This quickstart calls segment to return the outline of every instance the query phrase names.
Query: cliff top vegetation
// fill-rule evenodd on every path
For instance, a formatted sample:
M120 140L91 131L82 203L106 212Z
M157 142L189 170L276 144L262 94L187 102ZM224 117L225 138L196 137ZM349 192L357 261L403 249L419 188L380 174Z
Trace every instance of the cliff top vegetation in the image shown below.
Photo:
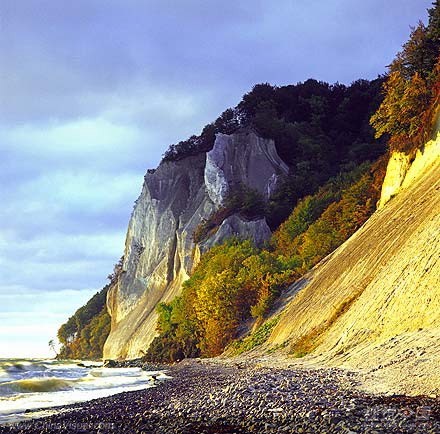
M410 37L389 67L388 77L383 87L384 99L376 113L371 117L371 123L376 131L376 138L384 136L389 139L389 147L391 151L401 151L407 153L412 153L430 139L440 103L440 2L436 0L429 12L429 20L426 26L421 22L413 28Z

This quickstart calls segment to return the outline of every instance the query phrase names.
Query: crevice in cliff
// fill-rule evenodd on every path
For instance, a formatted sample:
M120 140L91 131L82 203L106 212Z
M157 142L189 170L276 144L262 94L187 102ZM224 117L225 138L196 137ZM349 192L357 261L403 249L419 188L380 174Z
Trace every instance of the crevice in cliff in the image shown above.
M167 268L167 286L172 282L177 274L177 272L181 265L180 262L180 258L177 251L178 238L177 234L180 227L180 218L176 218L176 226L171 243L170 252L168 259Z

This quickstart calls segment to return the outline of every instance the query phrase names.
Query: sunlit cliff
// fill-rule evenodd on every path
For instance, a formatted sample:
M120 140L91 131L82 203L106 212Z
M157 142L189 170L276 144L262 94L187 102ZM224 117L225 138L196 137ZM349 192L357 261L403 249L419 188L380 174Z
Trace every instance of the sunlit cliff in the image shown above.
M380 207L360 230L290 289L295 295L283 312L280 320L269 339L269 345L273 348L283 347L284 352L296 357L303 363L322 364L362 369L372 389L382 391L394 391L409 394L438 394L440 390L440 377L437 369L440 364L440 133L418 151L414 160L401 153L391 155L382 191Z

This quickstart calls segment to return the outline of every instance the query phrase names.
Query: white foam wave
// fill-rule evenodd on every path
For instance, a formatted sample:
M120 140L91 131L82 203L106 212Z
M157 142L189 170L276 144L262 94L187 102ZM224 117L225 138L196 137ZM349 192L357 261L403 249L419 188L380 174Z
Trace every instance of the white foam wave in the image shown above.
M157 380L162 380L170 377L160 372L146 372L139 368L91 368L80 367L76 364L51 362L45 365L45 370L29 368L32 364L26 364L26 371L15 371L8 373L9 377L0 377L0 403L0 424L37 416L32 413L25 413L25 411L50 408L56 406L65 405L108 396L126 391L139 390L154 386ZM34 366L42 364L39 362L34 362Z

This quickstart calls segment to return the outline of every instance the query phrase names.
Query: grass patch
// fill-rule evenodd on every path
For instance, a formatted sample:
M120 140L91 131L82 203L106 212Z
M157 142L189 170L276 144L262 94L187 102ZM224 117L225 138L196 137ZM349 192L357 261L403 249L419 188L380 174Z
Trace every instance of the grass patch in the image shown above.
M322 339L323 334L343 315L348 311L353 304L359 297L363 291L360 291L350 298L343 302L341 304L335 311L330 318L318 326L313 328L307 333L302 336L292 344L289 353L294 355L295 357L300 358L305 356L317 348Z
M280 344L278 344L272 347L267 350L267 354L272 354L287 347L289 344L290 340L287 340Z
M264 323L253 333L241 339L235 341L231 344L229 348L232 356L237 356L245 352L249 351L258 346L260 346L267 341L273 329L279 321L280 317L278 314L278 316L269 320Z

